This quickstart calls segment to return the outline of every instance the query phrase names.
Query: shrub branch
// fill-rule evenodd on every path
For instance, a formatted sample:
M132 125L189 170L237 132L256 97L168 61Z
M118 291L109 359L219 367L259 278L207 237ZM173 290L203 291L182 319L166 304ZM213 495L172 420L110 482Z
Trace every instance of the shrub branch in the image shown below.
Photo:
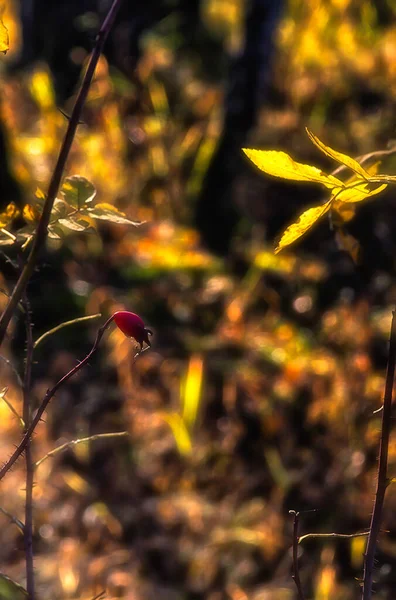
M25 450L26 483L25 502L25 511L24 538L26 565L26 587L28 595L28 600L34 600L35 596L34 567L33 540L33 500L34 468L31 447L31 439L28 437ZM26 340L27 348L23 392L23 411L24 433L26 433L29 428L31 417L31 377L33 357L33 341L31 315L29 304L25 296L24 302L26 318L25 324L26 328Z
M367 547L364 559L363 591L362 600L370 600L372 595L373 575L374 561L378 535L380 531L383 508L386 489L389 482L387 477L388 451L391 426L392 397L396 358L396 311L392 311L392 318L388 359L382 417L377 485L373 511L370 526Z
M65 167L80 119L98 61L103 50L103 47L121 4L122 0L113 0L112 5L98 33L93 51L76 100L61 147L56 165L50 181L46 198L40 220L38 224L29 256L16 284L7 306L0 319L0 346L3 341L10 321L25 291L27 285L35 269L39 255L46 243L48 227L54 202L58 193Z
M52 388L47 390L47 392L21 441L9 459L0 470L0 480L3 478L27 447L28 443L49 403L55 394L63 384L67 381L86 365L97 349L105 331L111 322L113 321L114 315L112 315L99 329L93 346L91 350L81 362L80 362L61 378Z

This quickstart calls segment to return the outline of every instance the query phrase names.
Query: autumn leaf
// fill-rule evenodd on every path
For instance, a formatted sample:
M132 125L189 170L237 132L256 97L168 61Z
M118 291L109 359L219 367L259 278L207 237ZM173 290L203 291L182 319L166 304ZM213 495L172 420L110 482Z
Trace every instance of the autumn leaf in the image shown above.
M328 212L332 203L331 198L326 204L308 209L301 214L298 219L285 230L274 252L277 253L294 242L302 236L315 225L315 224L324 214Z
M340 228L336 233L336 238L339 245L343 250L349 254L355 264L358 264L359 262L361 251L361 247L357 239L351 235L345 232Z
M12 220L18 217L20 213L20 212L15 204L16 203L11 202L11 203L7 205L4 211L0 213L0 228L3 228L10 224Z
M2 16L4 12L4 7L5 9L4 3L0 1L0 53L6 54L9 48L9 36L7 27L3 24Z
M342 153L334 150L326 145L318 138L306 127L306 131L311 141L325 154L334 160L348 167L358 175L364 179L368 181L370 180L370 174L354 159L349 156Z
M142 224L142 223L129 220L124 213L120 211L114 206L110 204L106 203L98 203L94 208L83 211L83 214L86 214L95 219L102 220L114 223L125 225L129 225L138 226Z
M332 216L332 222L336 227L340 227L353 219L356 213L356 206L352 204L335 201L331 204Z
M355 181L355 185L351 185L333 194L332 198L337 201L346 204L351 204L360 202L380 193L386 189L387 184L383 184L373 189L370 189L370 182L364 182L358 184L357 185Z
M285 179L308 182L319 183L330 189L337 187L344 188L344 183L335 177L327 174L316 167L296 162L286 152L269 150L268 151L245 148L242 150L250 160L262 171L273 176Z

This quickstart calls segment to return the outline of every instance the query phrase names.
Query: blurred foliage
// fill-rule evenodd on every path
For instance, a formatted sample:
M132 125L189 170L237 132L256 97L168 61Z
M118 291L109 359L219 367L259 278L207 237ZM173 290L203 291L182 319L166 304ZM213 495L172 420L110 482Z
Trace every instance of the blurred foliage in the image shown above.
M327 222L301 242L297 253L273 254L271 231L280 232L310 201L309 191L258 184L252 171L238 184L235 201L241 208L241 225L231 255L223 260L212 256L201 244L193 222L194 203L221 131L223 82L206 81L192 60L177 56L175 37L162 34L160 25L144 37L136 84L101 60L77 134L51 224L52 238L29 291L34 313L35 340L65 319L125 309L140 313L155 332L152 349L135 361L133 344L119 330L111 330L99 356L59 393L34 439L35 461L62 447L37 470L35 489L35 568L40 598L93 598L104 589L108 598L238 600L292 600L296 593L290 577L292 525L287 510L317 510L302 514L302 531L354 532L368 527L376 465L381 404L391 308L396 299L394 272L395 213L389 201L367 203L356 213L335 206L345 236L339 247ZM290 0L279 33L269 98L252 139L252 146L284 149L307 165L315 161L304 132L305 126L350 157L384 149L394 131L394 111L396 38L394 2ZM24 191L25 208L10 203L0 216L4 257L0 288L7 294L15 278L14 265L32 237L67 119L70 102L59 112L47 65L39 64L22 74L2 73L1 117L7 129L13 170ZM302 549L301 575L308 598L350 600L358 598L364 540L308 540ZM17 597L9 585L24 584L24 557L19 524L25 507L22 462L6 476L1 489L2 565L9 579L0 577L0 598ZM86 354L95 335L96 322L58 330L35 350L34 399L41 399L47 388ZM20 434L21 390L17 372L23 367L22 311L14 321L1 365L1 453L6 457ZM202 19L224 43L227 53L234 54L243 42L243 0L207 0L202 3ZM390 485L377 573L379 600L392 596L396 558L395 487ZM16 3L8 2L3 19L12 43L3 64L17 54L20 29ZM347 247L366 226L359 242L369 259L366 267L353 263ZM366 170L372 176L380 171L396 173L394 157L385 153ZM391 436L390 470L396 469L396 435ZM102 437L117 431L122 439ZM330 172L324 160L318 172ZM312 205L319 206L321 198L313 195Z

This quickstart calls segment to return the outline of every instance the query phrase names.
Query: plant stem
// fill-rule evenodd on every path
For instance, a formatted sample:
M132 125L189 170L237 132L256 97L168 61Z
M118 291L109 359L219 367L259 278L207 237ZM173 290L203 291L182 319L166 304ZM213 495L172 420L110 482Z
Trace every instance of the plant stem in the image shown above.
M48 405L50 401L61 386L69 379L85 366L97 349L100 341L105 331L114 318L113 314L98 331L93 347L86 357L61 378L52 388L48 390L28 428L24 436L12 455L0 470L0 481L14 464L27 446L32 435Z
M94 48L73 109L66 132L50 182L42 214L36 230L30 254L17 282L7 305L0 319L0 347L4 339L8 325L18 305L24 294L27 285L35 269L39 255L46 243L48 227L52 210L60 185L65 167L81 116L83 107L86 100L96 67L105 42L121 4L122 0L113 0L112 5L99 31Z
M370 525L368 542L364 560L363 591L362 600L370 600L372 595L373 573L374 561L378 535L380 531L384 500L386 489L388 485L387 471L388 457L388 451L391 426L392 397L396 358L396 312L392 311L392 318L388 359L382 417L378 470L377 487L372 516Z
M31 449L31 439L28 437L25 450L26 480L25 513L24 538L26 563L26 587L28 594L28 600L34 600L35 596L34 567L33 542L33 496L34 468ZM28 430L31 417L30 395L31 387L31 377L33 354L33 341L31 317L30 307L26 297L24 302L26 310L26 334L27 348L23 392L23 410L24 434Z
M293 546L292 550L293 560L293 569L292 578L294 581L297 589L299 600L305 600L305 596L303 591L299 573L298 562L298 556L299 534L299 519L300 513L290 509L289 514L293 516Z

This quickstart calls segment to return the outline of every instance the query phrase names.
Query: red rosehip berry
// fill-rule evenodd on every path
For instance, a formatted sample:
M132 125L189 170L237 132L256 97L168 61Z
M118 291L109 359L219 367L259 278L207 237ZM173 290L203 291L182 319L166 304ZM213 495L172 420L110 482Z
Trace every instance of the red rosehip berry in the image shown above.
M142 350L144 341L150 348L151 344L148 336L153 334L151 330L146 328L144 323L140 316L134 313L127 311L118 311L114 313L113 318L118 328L128 337L134 338L140 345L140 350Z

